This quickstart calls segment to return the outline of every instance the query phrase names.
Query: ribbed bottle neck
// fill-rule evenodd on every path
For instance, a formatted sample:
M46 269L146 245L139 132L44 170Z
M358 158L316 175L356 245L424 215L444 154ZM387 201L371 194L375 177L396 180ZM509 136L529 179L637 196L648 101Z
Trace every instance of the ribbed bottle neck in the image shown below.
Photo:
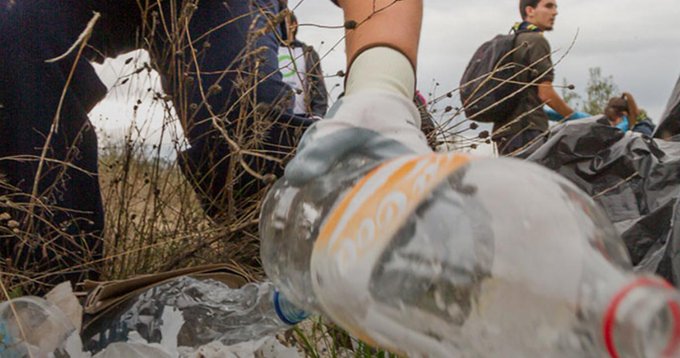
M656 357L680 357L680 294L672 286L662 279L654 277L637 277L623 286L611 297L603 313L601 331L603 343L609 357L613 358Z

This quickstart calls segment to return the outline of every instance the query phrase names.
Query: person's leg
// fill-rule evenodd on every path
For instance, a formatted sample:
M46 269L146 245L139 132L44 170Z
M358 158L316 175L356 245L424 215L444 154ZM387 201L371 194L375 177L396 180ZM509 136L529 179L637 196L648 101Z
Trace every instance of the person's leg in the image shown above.
M1 12L0 27L0 105L0 176L4 176L5 184L0 191L3 200L0 204L0 211L12 217L0 223L2 271L11 274L16 272L43 282L57 283L66 279L76 282L86 277L96 278L97 274L93 263L101 257L102 247L100 240L103 223L103 211L97 176L97 142L95 133L87 118L87 112L105 95L106 90L87 61L80 58L62 100L62 95L76 58L75 53L55 63L46 63L45 60L59 56L69 48L92 15L88 10L80 14L62 1L27 0L14 2L0 1Z
M307 119L294 117L284 109L291 91L282 81L277 62L278 44L274 18L280 10L278 0L231 0L216 2L200 2L193 11L188 31L180 29L184 36L180 43L170 41L165 33L157 33L151 53L156 66L161 73L165 91L171 95L191 147L180 155L181 166L186 176L192 183L207 213L217 221L232 221L239 207L243 207L264 189L270 177L282 175L283 160L291 154L299 136L309 123ZM171 15L171 8L164 8L163 17Z

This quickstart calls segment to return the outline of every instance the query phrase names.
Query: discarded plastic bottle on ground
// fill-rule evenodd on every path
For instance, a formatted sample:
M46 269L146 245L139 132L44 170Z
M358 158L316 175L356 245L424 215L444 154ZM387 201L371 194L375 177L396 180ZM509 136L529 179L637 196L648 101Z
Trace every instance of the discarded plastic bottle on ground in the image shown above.
M78 339L78 333L73 325L60 309L43 299L38 297L27 296L0 303L0 357L7 358L40 357L69 357L66 347L68 338Z
M359 339L411 356L450 357L680 357L680 294L660 278L633 273L627 252L609 220L587 195L561 176L537 165L511 159L478 159L456 154L433 154L424 156L399 158L382 163L356 157L339 165L328 174L297 188L283 179L276 183L266 198L261 216L262 258L266 272L283 294L300 308L326 314Z
M100 318L82 334L85 347L88 351L96 352L115 342L127 342L131 332L135 331L149 343L159 343L166 348L173 349L180 347L196 348L209 343L218 341L226 345L257 339L273 334L306 318L305 313L297 309L278 293L270 282L254 283L248 284L238 289L233 289L222 283L212 279L202 280L184 276L153 287L111 312Z

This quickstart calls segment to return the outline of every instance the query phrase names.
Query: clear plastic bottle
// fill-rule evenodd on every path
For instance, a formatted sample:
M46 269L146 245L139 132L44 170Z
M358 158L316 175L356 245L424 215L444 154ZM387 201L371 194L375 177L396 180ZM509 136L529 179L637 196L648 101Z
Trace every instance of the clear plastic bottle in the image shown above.
M34 358L51 357L70 357L66 344L69 339L78 340L78 333L71 322L60 309L43 299L38 297L27 296L0 303L0 357L7 358L17 358L30 357Z
M455 154L434 154L425 156L400 158L380 164L367 159L355 158L299 188L281 179L266 197L261 217L262 259L267 274L287 298L304 309L326 314L360 339L411 356L448 357L680 357L680 295L662 279L634 274L625 247L605 215L586 194L562 177L538 165L510 159L477 159Z
M369 158L355 156L340 164L328 175L308 183L301 188L290 185L284 178L277 181L263 202L260 219L261 257L266 273L285 297L298 306L311 312L321 313L322 310L315 297L310 276L310 263L313 247L323 220L328 214L340 197L369 171L380 163Z
M215 341L228 345L261 338L293 325L306 318L306 313L292 305L276 291L270 282L252 283L235 290L216 280L201 280L190 277L180 277L145 291L89 325L82 334L86 350L95 353L105 348L111 343L128 341L130 332L135 331L149 343L160 343L166 348L173 350L179 347L187 347L196 348Z

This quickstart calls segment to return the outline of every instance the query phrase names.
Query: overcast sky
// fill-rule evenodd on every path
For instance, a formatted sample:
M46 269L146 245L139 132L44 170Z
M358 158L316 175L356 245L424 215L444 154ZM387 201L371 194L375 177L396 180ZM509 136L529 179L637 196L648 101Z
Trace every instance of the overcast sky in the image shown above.
M560 61L556 69L556 84L561 84L563 77L576 86L577 93L583 93L588 80L588 68L600 67L605 76L611 76L620 89L632 93L653 119L658 120L664 109L672 89L680 74L680 0L559 0L559 12L554 31L545 34L555 52L553 62ZM512 24L518 20L517 0L425 0L425 10L419 60L418 80L420 91L426 94L432 92L434 83L440 83L435 94L442 94L457 87L461 75L471 55L480 44L499 33L507 33ZM345 67L344 47L341 40L344 32L340 29L325 29L313 25L342 25L342 12L327 0L289 0L290 7L296 7L296 14L301 25L298 37L316 48L321 55L324 72L331 75ZM104 101L93 113L95 124L105 128L123 126L131 115L130 99L119 94ZM123 73L120 59L99 67L100 72ZM342 82L340 78L328 78L327 83L333 99L342 91L332 87ZM450 105L459 106L458 99L454 96ZM105 117L109 118L106 125L98 119ZM567 54L566 51L575 40L574 46Z
M545 34L555 52L553 61L563 58L556 68L556 83L561 84L563 77L576 86L576 92L583 92L588 80L588 68L600 66L605 76L611 75L620 89L631 92L656 120L661 115L673 86L680 75L680 0L562 0L557 2L559 12L554 31ZM440 83L440 93L455 88L471 55L480 44L499 33L507 33L512 24L519 19L517 0L426 0L418 71L419 87L423 93L430 90L433 80ZM302 0L296 12L301 23L315 23L331 25L343 23L341 15L327 0ZM341 31L302 26L298 37L321 49L322 55L342 35ZM339 48L326 56L323 63L326 72L333 73L344 67L343 49ZM565 55L575 38L574 47ZM326 45L317 46L324 40Z

